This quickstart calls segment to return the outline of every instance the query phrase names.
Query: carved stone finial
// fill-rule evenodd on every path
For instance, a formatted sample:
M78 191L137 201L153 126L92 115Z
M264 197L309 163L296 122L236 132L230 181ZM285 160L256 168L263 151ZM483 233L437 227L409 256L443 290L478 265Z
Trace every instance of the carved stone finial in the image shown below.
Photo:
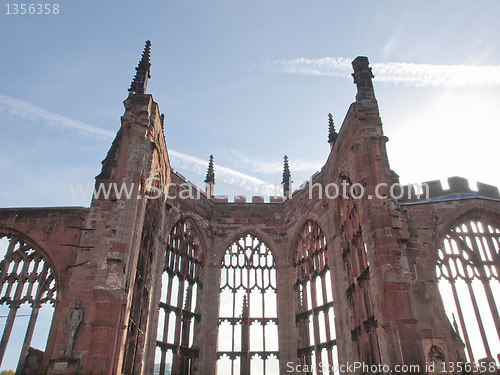
M375 97L373 88L372 79L374 76L371 68L367 57L359 56L352 62L352 64L354 71L352 75L354 79L354 82L357 86L357 90L356 101L375 101Z
M148 40L146 43L142 56L141 60L136 68L136 73L134 77L133 81L128 91L134 94L145 94L148 80L151 76L150 71L150 50L151 42Z
M335 129L333 118L332 114L330 113L328 114L329 128L328 143L329 143L332 148L338 136L338 134Z
M163 114L161 114L160 119L161 124L162 128L163 131L164 129L164 123L165 115Z
M288 162L288 158L286 154L284 157L284 162L283 177L282 181L283 191L284 196L289 196L290 190L290 183L291 175Z
M214 155L210 155L209 163L206 178L204 182L206 183L206 193L208 198L210 198L214 196L215 175L214 171L213 156Z
M210 182L215 183L215 176L213 164L213 155L210 155L208 168L206 178L204 182L208 183Z
M83 315L82 300L75 300L73 309L70 312L68 318L68 324L69 330L66 348L64 352L64 356L72 356L75 335L78 328L80 324L83 319Z

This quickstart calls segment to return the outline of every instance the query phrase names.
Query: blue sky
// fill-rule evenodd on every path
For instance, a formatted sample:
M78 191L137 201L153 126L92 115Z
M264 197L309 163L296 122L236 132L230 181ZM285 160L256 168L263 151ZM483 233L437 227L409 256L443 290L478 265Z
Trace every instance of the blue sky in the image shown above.
M355 94L348 63L358 55L368 56L373 66L375 91L380 107L392 167L400 176L403 183L440 179L456 175L499 186L500 178L491 164L497 161L496 146L500 133L497 113L500 101L500 48L498 44L500 4L496 1L444 1L428 2L364 1L348 4L331 1L179 1L165 2L157 1L62 2L58 15L8 15L4 0L0 24L0 68L3 73L0 88L0 163L1 173L0 206L36 206L89 205L90 197L73 199L69 184L91 184L118 128L128 90L146 39L152 40L152 77L147 88L166 117L165 131L173 168L197 184L203 181L209 154L215 157L216 177L242 180L252 178L273 183L275 177L281 181L282 156L287 153L296 185L320 168L328 156L327 115L331 111L338 128Z
M69 184L92 184L120 123L125 97L147 38L152 42L151 74L148 89L165 115L165 131L172 167L199 185L204 179L209 155L214 154L216 177L249 181L281 181L283 154L289 155L291 172L296 183L320 169L329 154L327 114L331 111L338 129L356 92L348 63L359 55L368 56L373 67L374 84L386 135L390 164L404 183L441 179L456 175L499 186L497 143L500 135L500 43L499 0L376 1L214 0L78 1L61 0L58 15L6 15L8 1L2 0L0 17L0 207L89 205L90 197L73 199Z

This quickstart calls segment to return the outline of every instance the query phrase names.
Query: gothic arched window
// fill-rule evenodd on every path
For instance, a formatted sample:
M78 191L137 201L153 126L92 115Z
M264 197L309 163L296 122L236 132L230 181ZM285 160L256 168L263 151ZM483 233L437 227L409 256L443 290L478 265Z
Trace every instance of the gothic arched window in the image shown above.
M217 373L221 375L236 375L261 374L270 375L279 374L277 316L276 279L275 262L270 250L265 243L253 235L248 234L241 237L230 245L225 254L221 265L220 294Z
M469 219L461 222L450 229L446 235L438 251L438 257L436 269L441 294L446 312L455 329L465 344L469 361L473 362L483 358L495 359L500 352L500 321L498 309L500 305L500 227L481 219Z
M57 298L57 282L51 264L35 246L26 239L13 235L0 235L0 255L3 259L0 263L0 326L4 323L3 331L0 343L0 365L5 358L19 358L16 373L21 372L28 357L34 349L30 346L39 346L44 350L50 325L46 324L49 317L53 315L53 311ZM8 346L11 337L24 337L24 340L13 343L12 347ZM43 327L36 325L38 316L44 317ZM46 304L52 304L51 308Z
M297 309L296 320L299 333L298 346L298 361L303 369L321 369L320 362L324 369L327 363L330 368L338 364L334 318L333 304L332 285L328 261L326 240L320 228L315 222L309 220L304 223L300 231L296 246L295 259L297 299ZM316 372L311 370L311 374Z
M183 375L192 374L192 360L199 350L193 346L195 324L200 318L197 301L203 257L203 253L197 231L189 219L177 222L170 233L165 254L162 281L163 286L160 304L159 327L157 345L160 349L159 358L155 362L160 362L160 375L170 373Z
M370 276L366 245L364 241L360 215L358 209L358 199L354 198L363 195L356 189L357 185L345 179L350 194L346 197L339 197L339 216L340 234L342 246L342 258L349 283L346 292L351 308L351 337L358 349L359 360L369 366L380 363L380 358L376 328L377 324L373 311L370 284Z

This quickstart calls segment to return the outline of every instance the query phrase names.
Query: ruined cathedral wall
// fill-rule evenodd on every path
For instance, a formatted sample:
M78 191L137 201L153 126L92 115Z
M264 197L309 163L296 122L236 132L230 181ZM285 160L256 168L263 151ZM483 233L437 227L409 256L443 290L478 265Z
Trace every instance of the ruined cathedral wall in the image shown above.
M118 373L124 363L131 306L134 300L135 284L138 260L145 244L152 248L152 253L156 256L163 236L162 225L144 232L144 224L162 222L164 199L151 204L143 197L148 193L147 178L155 177L168 184L170 169L158 108L150 95L130 95L125 102L125 113L122 117L122 125L103 163L102 171L96 178L96 184L124 186L131 191L131 199L117 196L112 188L110 198L94 197L84 224L88 230L83 232L75 262L83 266L76 268L68 283L72 298L81 300L85 311L84 318L79 328L73 350L74 356L78 357L84 372L95 371L105 373ZM148 324L145 330L149 334L142 345L148 356L154 351L153 324ZM52 357L55 361L64 352L64 340L59 340ZM149 272L147 283L150 287L156 283L154 272ZM57 329L64 335L67 330L66 324L62 321ZM151 300L143 305L149 308L155 304L151 295ZM149 238L144 242L143 235Z
M476 219L500 226L500 200L477 198L473 199L442 200L433 202L429 201L415 204L402 205L402 210L407 217L408 221L409 239L407 243L407 272L413 276L415 288L412 293L412 303L411 307L415 315L420 317L416 325L424 349L434 344L444 353L446 361L453 362L465 361L463 337L457 339L450 335L452 323L446 315L443 300L439 290L436 269L438 261L438 250L442 245L445 235L455 226L469 219ZM423 355L429 355L425 351Z
M0 209L0 234L10 236L21 236L37 247L49 261L56 272L58 280L66 277L65 275L75 263L74 261L83 227L83 221L88 211L88 208L80 207L69 207L67 208L14 208Z
M80 238L84 229L84 219L89 209L81 207L69 207L67 208L17 208L0 210L0 235L12 238L21 238L33 245L34 248L41 252L43 256L50 264L55 274L57 282L57 299L50 332L45 350L45 366L48 366L48 359L53 352L55 342L59 333L57 329L60 321L66 322L65 309L71 296L68 287L68 283L74 271L76 255L78 251Z

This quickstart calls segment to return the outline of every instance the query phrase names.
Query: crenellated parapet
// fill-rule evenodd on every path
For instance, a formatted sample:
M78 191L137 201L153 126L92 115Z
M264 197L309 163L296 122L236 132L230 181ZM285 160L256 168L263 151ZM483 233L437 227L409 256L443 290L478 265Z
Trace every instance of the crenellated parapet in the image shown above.
M402 190L394 189L394 197L398 199L399 203L406 204L417 204L428 203L440 201L468 199L476 198L483 199L493 199L500 200L500 193L498 187L480 182L477 182L476 189L471 189L468 179L455 176L447 178L449 189L444 189L440 180L427 181L419 184L410 184L401 186Z
M168 193L171 199L175 196L173 199L203 199L218 204L233 204L231 203L239 204L243 203L248 204L259 204L263 203L270 204L282 203L290 198L280 195L263 196L261 195L248 196L242 195L235 195L231 201L229 195L219 195L207 194L206 190L203 186L199 186L184 177L179 171L174 171L172 168L171 173L172 178ZM206 185L210 185L210 181L205 181Z

